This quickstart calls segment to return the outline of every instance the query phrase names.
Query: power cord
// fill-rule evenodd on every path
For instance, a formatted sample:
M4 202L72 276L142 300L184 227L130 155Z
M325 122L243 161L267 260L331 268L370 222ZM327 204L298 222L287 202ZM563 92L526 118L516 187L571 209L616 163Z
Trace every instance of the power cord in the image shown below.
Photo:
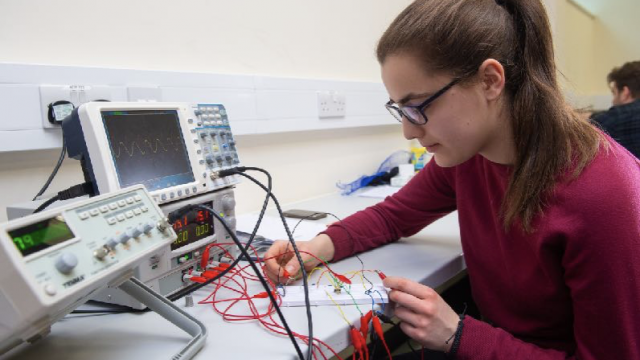
M313 338L313 325L309 295L309 288L305 266L301 256L293 238L292 234L284 217L282 209L276 197L269 191L269 195L275 204L293 250L300 265L302 276L306 310L308 323L308 329L310 342L308 350L307 358L311 360L313 348L312 344ZM267 190L264 185L254 178L244 173L244 171L251 170L261 172L270 177L270 175L266 170L255 167L240 167L232 169L224 170L220 172L220 176L226 176L236 174L243 176L253 182L267 192Z
M58 192L58 194L49 199L40 205L33 213L37 213L43 210L56 201L61 200L65 200L74 198L86 195L94 195L92 183L90 182L86 182L84 183L75 185L69 188L62 191Z
M39 192L34 196L33 201L34 201L45 192L55 177L62 164L67 152L66 142L63 136L62 149L58 161L49 177Z

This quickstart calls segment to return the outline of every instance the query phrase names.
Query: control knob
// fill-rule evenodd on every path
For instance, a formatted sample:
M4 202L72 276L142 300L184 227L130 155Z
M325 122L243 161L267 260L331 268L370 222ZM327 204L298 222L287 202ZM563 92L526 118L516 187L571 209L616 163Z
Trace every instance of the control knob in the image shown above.
M118 237L118 241L122 244L124 245L125 244L130 240L131 236L126 232L124 232Z
M229 210L234 209L234 208L236 204L234 197L230 196L224 196L221 201L222 202L222 206L224 210Z
M143 226L143 232L148 235L149 235L153 228L154 227L153 224L149 223L148 223Z
M112 250L114 250L116 246L117 246L119 242L116 240L117 239L113 237L109 239L105 245L107 247L111 249Z
M234 230L236 226L237 221L235 217L233 216L229 216L225 218L225 222L227 223L231 230Z
M55 263L55 266L58 271L64 274L68 274L78 265L78 260L76 256L72 253L64 253L58 257Z
M128 234L131 238L135 238L139 237L142 233L141 229L137 228L133 228L135 229L132 229L127 232Z

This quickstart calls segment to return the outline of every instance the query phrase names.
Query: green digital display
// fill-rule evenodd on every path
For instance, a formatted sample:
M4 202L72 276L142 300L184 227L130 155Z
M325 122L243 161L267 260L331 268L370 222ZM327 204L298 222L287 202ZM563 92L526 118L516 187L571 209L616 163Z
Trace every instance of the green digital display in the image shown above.
M52 246L71 239L75 237L73 233L69 228L66 223L56 218L51 218L10 231L9 234L18 250L25 256L38 252Z

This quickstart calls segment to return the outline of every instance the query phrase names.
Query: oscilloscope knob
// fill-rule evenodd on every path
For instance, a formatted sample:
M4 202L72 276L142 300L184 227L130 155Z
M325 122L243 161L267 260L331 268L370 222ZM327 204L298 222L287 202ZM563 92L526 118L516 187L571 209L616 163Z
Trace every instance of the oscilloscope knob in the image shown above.
M222 205L222 208L225 210L230 210L235 208L236 203L234 198L230 196L224 196L221 201Z
M78 265L78 260L75 254L71 253L64 253L59 256L55 262L55 266L58 271L64 274L68 274Z

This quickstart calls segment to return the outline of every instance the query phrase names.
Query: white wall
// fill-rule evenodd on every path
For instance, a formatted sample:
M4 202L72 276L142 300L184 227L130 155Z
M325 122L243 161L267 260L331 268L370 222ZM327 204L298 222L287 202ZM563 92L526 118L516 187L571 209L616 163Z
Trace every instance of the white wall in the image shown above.
M320 2L288 0L195 0L185 1L163 0L123 0L101 1L75 0L44 1L28 0L0 0L0 62L202 72L234 74L256 74L300 78L379 81L379 70L374 54L375 43L390 22L410 1L327 0ZM285 203L334 191L337 180L350 181L363 174L371 174L392 151L409 147L390 117L390 126L364 129L332 130L258 136L243 136L238 139L238 146L243 164L262 167L272 172L275 183L274 193ZM30 200L47 178L57 158L58 150L0 154L0 220L5 219L4 209L7 205ZM77 161L66 158L65 164L50 189L57 191L83 180ZM238 211L243 212L258 209L263 199L261 192L247 182L238 187Z

